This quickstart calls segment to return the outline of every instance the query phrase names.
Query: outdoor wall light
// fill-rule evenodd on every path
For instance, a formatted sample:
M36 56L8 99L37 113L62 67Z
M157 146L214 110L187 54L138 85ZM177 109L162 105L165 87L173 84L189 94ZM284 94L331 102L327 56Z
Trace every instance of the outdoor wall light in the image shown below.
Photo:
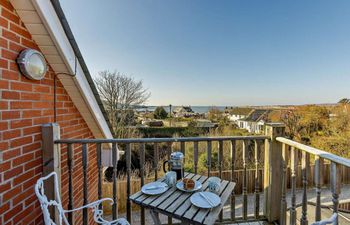
M17 59L17 62L23 75L32 80L42 80L45 75L47 71L47 65L44 57L39 51L32 49L24 49L19 55Z

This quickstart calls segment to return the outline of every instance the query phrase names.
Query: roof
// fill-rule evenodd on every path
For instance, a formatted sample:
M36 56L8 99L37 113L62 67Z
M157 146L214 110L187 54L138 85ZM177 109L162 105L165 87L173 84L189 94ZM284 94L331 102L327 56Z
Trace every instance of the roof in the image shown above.
M265 115L266 117L267 115L270 111L271 110L261 109L255 109L251 111L245 119L241 119L245 121L257 122L263 119L264 119Z
M48 63L55 73L80 113L86 122L91 131L96 138L113 138L112 131L107 115L87 67L63 12L58 0L45 1L37 0L28 1L18 0L10 0L17 13L48 62ZM75 74L75 76L69 76L69 74Z
M203 119L199 119L195 121L196 123L196 127L201 128L212 128L217 126L217 124L212 122L213 121Z
M84 59L81 53L77 43L72 32L61 6L59 0L51 0L51 2L54 8L64 30L71 45L79 63L81 66L84 72L84 74L94 95L100 109L112 133L113 133L112 125L111 124L106 111L103 104L96 87L94 82L88 69Z
M190 113L194 113L194 112L190 106L180 106L182 107L177 107L173 112L175 113L183 111Z
M231 115L247 115L254 109L247 107L233 107L225 109L225 112L229 113Z

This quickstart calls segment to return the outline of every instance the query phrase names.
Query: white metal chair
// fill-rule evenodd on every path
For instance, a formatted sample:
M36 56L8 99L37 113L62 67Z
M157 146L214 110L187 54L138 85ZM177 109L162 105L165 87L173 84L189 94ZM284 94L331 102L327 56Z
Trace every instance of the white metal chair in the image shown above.
M57 175L54 171L48 175L39 179L35 186L35 192L40 202L43 214L44 220L45 225L57 225L50 217L49 206L56 207L58 212L58 225L62 225L62 224L69 225L69 223L65 215L67 213L73 212L84 209L84 208L88 208L92 209L94 215L94 219L98 224L107 225L130 225L126 219L122 218L112 221L108 221L103 218L103 211L99 209L99 206L102 202L107 201L113 202L112 198L104 198L75 209L69 210L64 210L62 206L61 199L59 195L59 191ZM44 181L51 177L54 179L55 199L49 201L45 194L44 185Z
M313 225L328 225L326 224L338 225L337 221L338 215L337 213L334 213L330 218L320 221L310 224Z

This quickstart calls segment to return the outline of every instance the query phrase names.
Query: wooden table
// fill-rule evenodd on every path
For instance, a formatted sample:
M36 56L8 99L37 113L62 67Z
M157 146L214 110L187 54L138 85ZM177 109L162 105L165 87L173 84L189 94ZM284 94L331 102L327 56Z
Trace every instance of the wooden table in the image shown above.
M223 180L221 182L221 188L219 194L221 201L220 205L212 209L202 209L195 206L190 202L190 198L193 193L187 193L179 190L174 187L171 188L164 193L160 195L155 196L145 195L140 191L129 197L133 202L150 210L152 218L157 225L161 224L158 215L160 213L180 220L184 223L189 224L206 224L210 225L215 223L225 203L231 195L236 183ZM203 185L202 190L207 190L208 186L208 177L200 175L196 175L191 173L186 173L185 177L200 181ZM164 178L159 179L161 182Z

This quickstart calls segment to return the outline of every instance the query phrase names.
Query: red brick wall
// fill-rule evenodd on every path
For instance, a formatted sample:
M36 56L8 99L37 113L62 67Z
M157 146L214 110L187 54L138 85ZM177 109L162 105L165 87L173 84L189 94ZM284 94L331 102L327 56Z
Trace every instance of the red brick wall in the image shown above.
M34 185L37 179L41 176L42 172L41 125L45 123L54 122L53 100L54 80L55 75L51 68L42 81L30 81L20 73L15 61L20 51L26 48L34 48L39 50L10 3L6 0L0 0L0 94L1 98L0 105L0 224L24 225L37 224L43 224L39 204L34 193ZM61 129L61 138L94 138L84 120L73 103L60 82L57 81L57 121ZM75 206L82 205L81 146L75 146L74 190ZM94 146L89 146L89 176L90 180L89 189L94 191L90 193L90 200L94 200L96 196L96 158ZM62 196L65 208L67 206L68 190L67 186L68 178L67 174L66 147L62 145ZM78 213L76 218L80 224L81 217Z

